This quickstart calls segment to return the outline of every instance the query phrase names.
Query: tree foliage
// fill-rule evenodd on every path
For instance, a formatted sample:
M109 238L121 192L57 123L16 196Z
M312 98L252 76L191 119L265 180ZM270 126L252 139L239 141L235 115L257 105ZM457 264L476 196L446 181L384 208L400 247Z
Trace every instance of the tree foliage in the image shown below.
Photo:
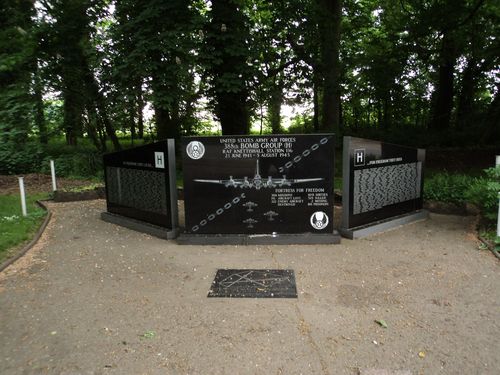
M18 1L8 1L2 0L0 8L0 85L1 90L0 101L0 129L2 142L8 143L12 142L25 144L32 119L34 102L31 93L31 76L35 62L35 41L33 35L35 26L32 20L34 10L32 2L28 0Z
M117 150L121 147L119 137L175 138L215 127L219 122L223 134L247 134L256 123L262 132L281 133L287 129L283 108L301 108L291 127L300 132L325 131L376 136L399 141L412 135L408 141L418 145L459 146L470 144L497 144L500 139L500 44L500 7L497 2L482 0L380 0L212 0L140 0L136 1L82 0L3 0L0 12L0 128L4 151L31 140L44 144L62 133L68 145L76 145L82 137L89 138L98 150L104 151L109 140Z

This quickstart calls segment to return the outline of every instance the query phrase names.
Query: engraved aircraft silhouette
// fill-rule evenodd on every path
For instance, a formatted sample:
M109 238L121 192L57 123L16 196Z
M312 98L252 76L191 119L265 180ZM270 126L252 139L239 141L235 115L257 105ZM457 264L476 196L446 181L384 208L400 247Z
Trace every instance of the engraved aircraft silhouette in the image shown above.
M268 221L274 221L274 216L278 216L279 214L271 210L267 212L263 214L263 215L268 217Z
M258 221L252 218L247 218L249 219L243 220L243 223L248 224L247 227L248 228L252 228L255 226L252 224L258 223Z
M258 206L258 204L254 202L250 201L249 201L242 205L245 207L247 207L247 212L252 212L254 211L253 208Z
M259 159L256 159L256 170L255 175L252 179L246 176L242 178L234 178L231 176L227 179L216 180L202 179L194 179L195 182L218 184L224 185L226 187L253 188L259 190L262 188L267 188L289 186L296 184L323 180L323 178L290 179L287 179L285 174L282 178L274 178L270 176L266 178L262 178L260 174Z

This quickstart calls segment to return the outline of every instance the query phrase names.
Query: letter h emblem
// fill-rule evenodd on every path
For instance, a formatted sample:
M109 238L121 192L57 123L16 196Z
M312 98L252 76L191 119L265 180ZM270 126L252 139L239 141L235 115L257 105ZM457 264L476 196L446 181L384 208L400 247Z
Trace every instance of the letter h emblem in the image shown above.
M365 149L355 149L354 152L354 166L364 166L365 164Z
M155 152L155 167L164 169L165 167L164 152Z

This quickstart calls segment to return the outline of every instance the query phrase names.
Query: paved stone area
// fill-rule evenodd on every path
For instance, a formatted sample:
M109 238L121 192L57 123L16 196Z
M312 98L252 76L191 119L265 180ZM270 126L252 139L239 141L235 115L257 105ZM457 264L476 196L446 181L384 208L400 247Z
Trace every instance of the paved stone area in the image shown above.
M343 240L340 246L179 246L175 242L161 240L101 221L98 216L104 208L104 201L87 202L51 204L54 217L42 239L27 255L0 274L0 374L381 374L499 374L500 316L500 276L498 260L489 252L479 250L473 234L474 218L431 214L431 219L361 240ZM217 268L289 268L295 271L298 299L252 299L206 298ZM388 323L385 329L374 321L381 319Z

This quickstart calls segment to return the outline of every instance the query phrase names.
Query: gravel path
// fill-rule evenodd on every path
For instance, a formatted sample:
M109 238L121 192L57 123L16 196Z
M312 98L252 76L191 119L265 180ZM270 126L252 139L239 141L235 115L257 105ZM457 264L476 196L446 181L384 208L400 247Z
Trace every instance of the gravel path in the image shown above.
M0 274L0 374L347 374L370 373L369 369L386 369L383 373L440 374L500 374L500 318L500 264L489 251L479 251L472 232L474 224L472 217L432 215L430 219L363 240L344 240L337 246L179 246L174 242L157 239L100 221L99 214L104 208L104 201L50 204L54 216L42 239L27 255ZM291 268L295 270L299 299L222 299L205 297L217 268ZM384 328L374 322L382 318L389 327Z

